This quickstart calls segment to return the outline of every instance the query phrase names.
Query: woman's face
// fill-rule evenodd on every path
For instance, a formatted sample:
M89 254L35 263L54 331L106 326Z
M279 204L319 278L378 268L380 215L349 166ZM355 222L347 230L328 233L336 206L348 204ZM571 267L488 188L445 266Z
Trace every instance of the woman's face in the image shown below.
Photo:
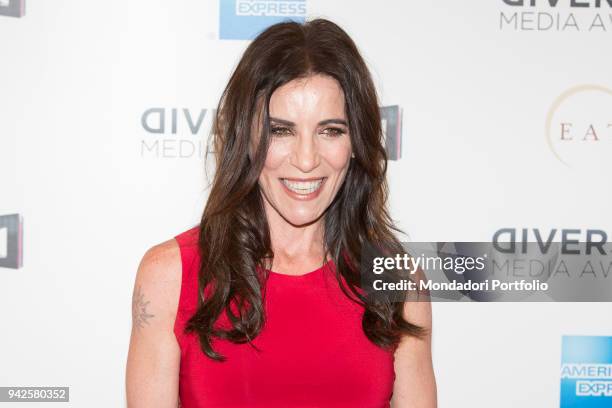
M287 222L295 226L303 226L319 219L331 203L341 186L350 162L352 151L346 114L344 94L340 85L336 80L328 76L318 74L306 78L294 80L278 88L271 96L269 107L271 133L269 147L264 166L259 178L259 184L264 197L267 212L274 210Z

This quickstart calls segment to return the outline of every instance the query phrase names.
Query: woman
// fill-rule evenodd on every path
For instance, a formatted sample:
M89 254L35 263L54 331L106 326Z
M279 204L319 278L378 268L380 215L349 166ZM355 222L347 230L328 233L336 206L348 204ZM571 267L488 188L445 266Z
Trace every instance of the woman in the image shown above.
M222 95L214 124L216 172L200 225L148 250L141 261L135 283L132 333L127 368L127 398L129 408L176 407L180 402L184 408L211 407L418 407L436 407L436 391L431 359L431 314L429 302L394 303L365 296L359 285L358 263L365 242L392 249L399 248L386 207L386 154L383 146L377 97L370 74L354 43L343 30L330 21L319 19L302 24L290 22L272 25L249 45Z

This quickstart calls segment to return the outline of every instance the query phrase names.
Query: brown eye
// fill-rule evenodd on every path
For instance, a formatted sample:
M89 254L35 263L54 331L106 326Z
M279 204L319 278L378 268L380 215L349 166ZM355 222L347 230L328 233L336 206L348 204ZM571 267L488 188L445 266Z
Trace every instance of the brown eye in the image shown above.
M271 129L270 133L275 136L283 136L288 135L291 133L290 129L286 127L276 126L272 126Z
M328 134L329 136L336 137L340 136L345 133L346 133L344 129L343 128L333 127L329 127L324 130L324 133Z

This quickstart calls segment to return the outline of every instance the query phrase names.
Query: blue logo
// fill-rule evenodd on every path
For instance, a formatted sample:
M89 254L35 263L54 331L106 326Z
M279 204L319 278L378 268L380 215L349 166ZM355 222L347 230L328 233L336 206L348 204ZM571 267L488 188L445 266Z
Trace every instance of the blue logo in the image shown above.
M289 20L295 21L301 23L305 22L306 12L306 0L220 0L219 39L250 40L254 38L269 26L277 23Z
M562 345L561 389L560 408L603 408L612 406L612 337L596 336L563 336Z

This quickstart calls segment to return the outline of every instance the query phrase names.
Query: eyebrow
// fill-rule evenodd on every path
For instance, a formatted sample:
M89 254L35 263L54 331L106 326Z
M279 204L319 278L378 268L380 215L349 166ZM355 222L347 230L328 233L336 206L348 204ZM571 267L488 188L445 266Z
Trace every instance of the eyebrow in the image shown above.
M328 119L320 121L317 125L322 126L329 124L340 124L346 126L348 126L347 121L343 119L335 118L331 118L333 119ZM284 125L294 127L295 123L290 121L278 118L273 117L269 117L271 122L276 122Z

